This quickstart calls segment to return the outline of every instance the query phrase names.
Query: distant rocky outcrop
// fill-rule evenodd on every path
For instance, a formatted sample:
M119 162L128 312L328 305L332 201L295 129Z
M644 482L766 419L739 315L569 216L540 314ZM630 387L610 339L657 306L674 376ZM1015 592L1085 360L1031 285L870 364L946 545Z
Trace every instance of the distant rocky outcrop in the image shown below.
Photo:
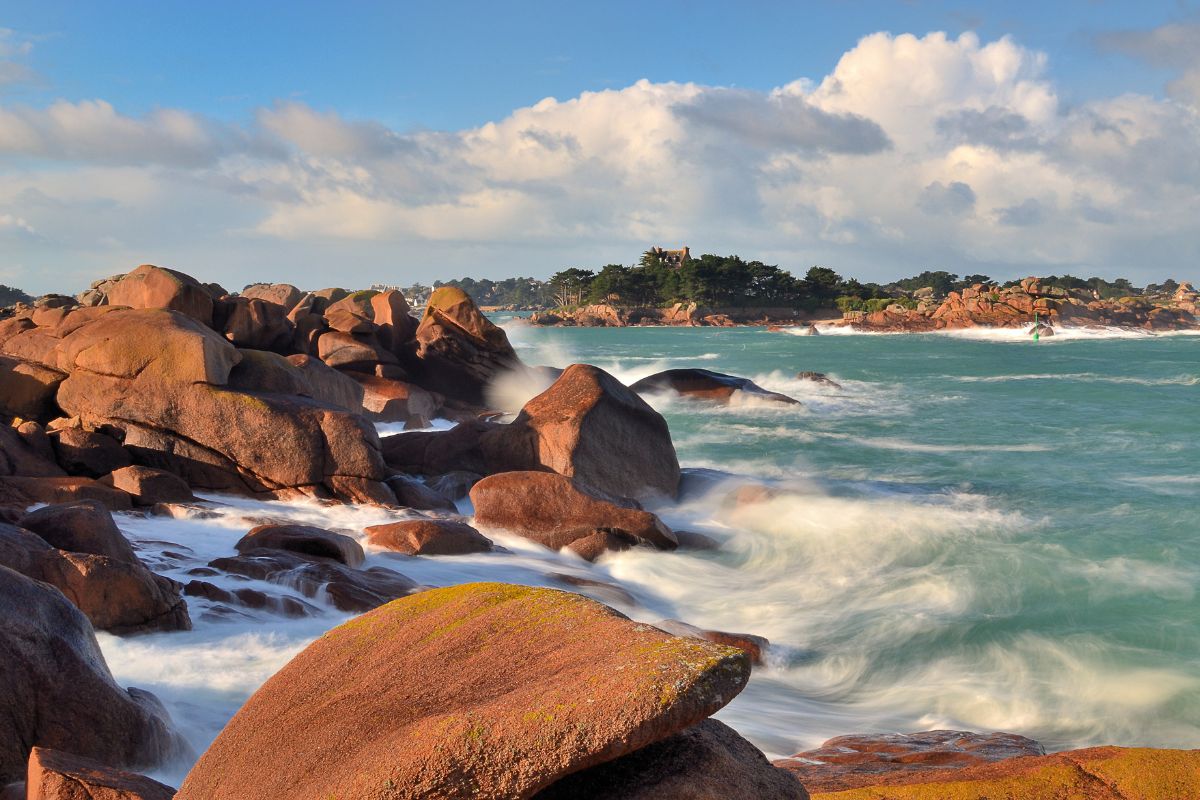
M1028 277L1015 286L1004 288L995 285L979 284L949 293L939 305L934 301L921 302L914 310L898 303L885 310L848 317L845 323L859 329L879 331L916 332L977 327L1023 328L1033 324L1036 317L1047 325L1098 326L1162 330L1192 329L1199 326L1194 299L1189 302L1190 295L1177 293L1170 304L1163 305L1137 296L1105 301L1089 291L1068 290L1045 284L1036 277Z

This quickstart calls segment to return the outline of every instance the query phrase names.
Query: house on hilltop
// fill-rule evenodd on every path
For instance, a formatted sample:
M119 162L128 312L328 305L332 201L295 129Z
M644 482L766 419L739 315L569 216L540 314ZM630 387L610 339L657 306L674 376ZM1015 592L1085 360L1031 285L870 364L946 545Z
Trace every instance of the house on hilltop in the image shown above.
M670 250L657 246L652 247L649 252L663 264L672 268L678 268L690 258L690 249L685 245L680 249Z

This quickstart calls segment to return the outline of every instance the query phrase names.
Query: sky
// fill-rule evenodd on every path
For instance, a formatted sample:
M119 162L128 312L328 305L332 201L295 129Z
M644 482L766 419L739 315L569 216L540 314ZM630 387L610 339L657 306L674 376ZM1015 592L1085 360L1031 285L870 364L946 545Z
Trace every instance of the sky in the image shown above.
M864 280L888 280L933 268L1005 279L1033 274L1122 275L1139 283L1200 278L1200 0L1009 2L696 2L318 3L10 0L0 6L0 282L35 292L73 292L144 262L172 267L235 290L255 281L287 281L307 288L424 282L455 277L547 276L561 268L633 262L652 244L755 258L801 273L817 263Z

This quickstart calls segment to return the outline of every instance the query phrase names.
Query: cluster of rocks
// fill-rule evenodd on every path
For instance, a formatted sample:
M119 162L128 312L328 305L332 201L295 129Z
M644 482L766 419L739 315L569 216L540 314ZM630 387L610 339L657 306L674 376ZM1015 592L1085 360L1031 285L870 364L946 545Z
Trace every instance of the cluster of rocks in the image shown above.
M414 318L400 292L302 292L288 285L256 286L234 297L181 273L148 265L99 283L78 299L50 296L0 322L0 410L21 442L14 445L19 457L0 464L0 493L39 502L69 496L105 494L94 482L130 465L173 473L193 488L274 497L311 496L345 501L395 503L373 421L396 421L423 427L431 417L473 418L491 379L519 363L502 330L491 324L462 292L448 288L435 292L420 323ZM158 473L138 472L135 484L158 479Z
M1197 315L1196 294L1184 283L1169 302L1159 303L1137 297L1104 300L1091 291L1067 290L1042 283L1037 277L1022 279L1019 285L1006 288L982 284L949 293L941 304L924 297L915 309L895 304L881 311L848 315L846 323L858 329L892 332L915 332L976 327L1023 327L1032 325L1036 319L1047 326L1038 332L1044 335L1056 325L1117 327L1164 331L1193 329L1200 325Z
M796 402L744 379L704 370L671 370L628 388L602 370L581 363L549 374L554 381L504 425L485 409L487 387L502 373L523 369L505 335L458 289L436 290L419 322L399 292L303 292L287 284L257 285L236 296L175 271L145 266L98 283L77 298L48 296L0 321L0 677L1 684L0 781L2 798L138 800L301 797L456 798L838 798L915 797L956 796L1184 797L1196 795L1197 752L1104 749L1046 756L1013 739L934 736L902 742L838 740L774 765L735 732L710 717L740 691L769 646L761 636L702 630L675 619L641 625L582 595L585 591L625 603L621 588L567 574L558 577L577 593L488 583L431 590L384 566L368 566L358 536L281 520L258 520L227 555L190 569L186 586L153 572L114 523L111 512L196 514L194 490L377 504L395 509L393 520L361 531L367 545L407 557L485 554L500 531L593 560L614 549L715 547L705 536L669 528L641 503L677 499L682 473L665 421L639 394L660 391L721 404L741 395L790 406ZM360 616L318 639L255 694L197 763L178 792L133 772L193 756L152 694L116 685L96 642L95 629L122 635L190 628L188 597L216 616L319 614L318 600ZM422 426L435 415L459 421L455 429L377 436L375 420ZM278 583L289 591L276 597L245 584ZM738 503L770 499L763 487L750 487ZM466 497L475 508L472 522L457 513ZM707 320L685 308L680 319Z

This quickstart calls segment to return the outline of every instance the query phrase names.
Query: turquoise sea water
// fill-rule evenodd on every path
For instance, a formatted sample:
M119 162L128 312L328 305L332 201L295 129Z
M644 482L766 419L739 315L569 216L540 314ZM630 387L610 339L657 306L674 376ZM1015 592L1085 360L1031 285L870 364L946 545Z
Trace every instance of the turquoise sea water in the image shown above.
M1066 335L1033 343L1018 333L977 331L963 336L936 335L799 337L753 329L534 329L511 326L510 334L530 362L596 362L628 382L665 367L694 366L742 375L804 401L801 409L759 404L720 408L660 397L652 401L669 421L682 464L772 481L788 493L761 506L732 510L710 500L662 513L675 524L724 534L726 551L675 560L641 552L616 556L610 569L623 583L665 595L698 624L765 634L777 645L775 660L723 716L769 751L783 752L804 740L864 729L899 730L944 726L1019 731L1057 748L1098 742L1200 747L1200 410L1200 337ZM843 385L842 391L794 378L798 370L824 371Z
M764 635L773 642L768 661L719 716L771 756L786 756L840 734L949 728L1010 731L1034 737L1053 750L1102 743L1200 748L1200 414L1200 337L1068 331L1034 344L1019 332L977 331L956 335L791 335L756 329L544 329L505 323L519 354L529 364L594 363L628 382L665 368L695 366L737 374L803 401L799 408L745 400L722 408L663 396L647 398L666 416L691 490L680 502L655 508L672 527L704 532L722 543L718 551L627 550L590 564L499 531L485 530L503 549L469 556L404 558L367 546L367 566L389 566L428 586L495 580L568 588L562 574L610 585L583 589L639 620L681 619L699 627ZM199 753L254 690L315 637L349 617L316 597L317 616L296 620L244 609L231 614L200 598L189 598L194 631L123 638L98 636L117 680L158 693ZM121 515L117 521L154 569L186 583L196 567L233 552L233 544L261 517L285 518L360 535L363 527L397 518L382 508L219 499L209 514L180 519ZM496 386L494 404L514 411L541 388L524 376ZM769 483L778 492L767 502L739 506L728 501L731 490L744 483ZM285 586L219 575L204 578L218 584L295 595ZM795 379L800 370L826 371L841 389ZM185 760L157 773L168 782L178 782L190 765Z

